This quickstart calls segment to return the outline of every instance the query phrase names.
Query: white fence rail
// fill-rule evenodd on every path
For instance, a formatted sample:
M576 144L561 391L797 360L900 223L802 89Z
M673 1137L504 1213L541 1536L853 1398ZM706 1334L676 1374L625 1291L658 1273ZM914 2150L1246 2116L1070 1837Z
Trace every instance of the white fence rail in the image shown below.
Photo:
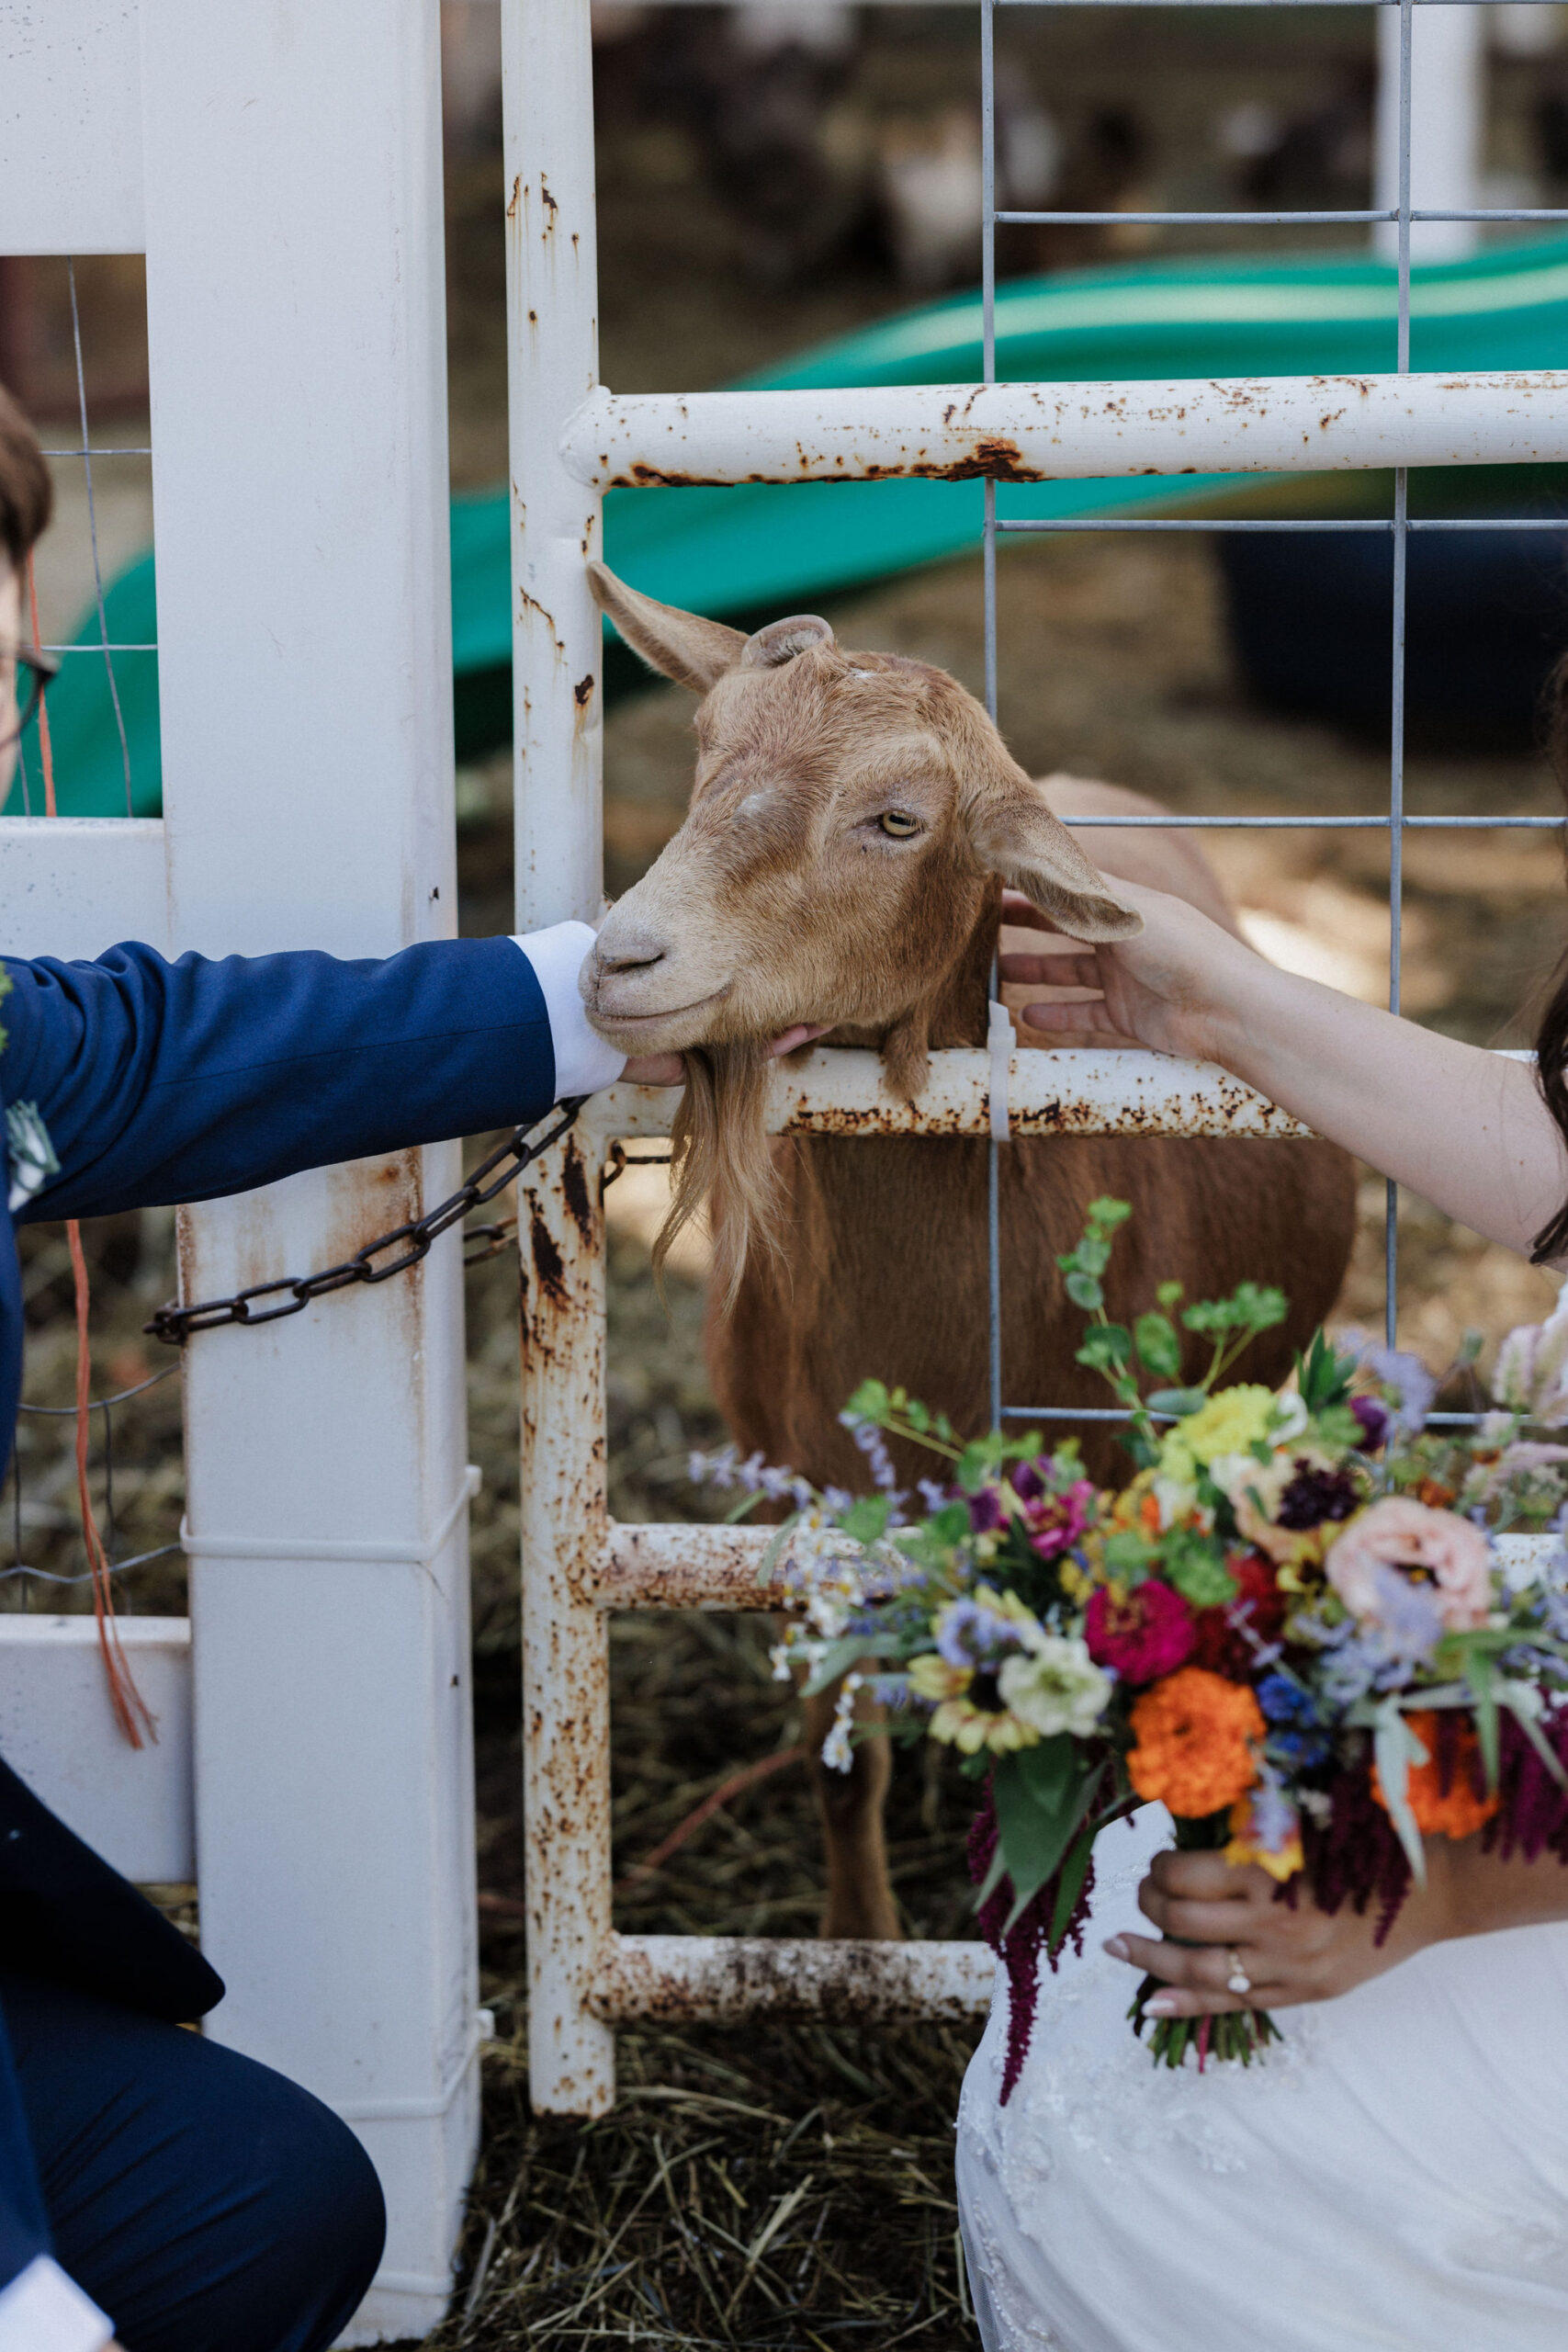
M566 422L560 455L573 479L592 489L918 478L1029 482L1118 476L1520 463L1568 458L1568 372L1543 370L1444 375L1309 376L1263 379L919 386L621 396L601 387Z

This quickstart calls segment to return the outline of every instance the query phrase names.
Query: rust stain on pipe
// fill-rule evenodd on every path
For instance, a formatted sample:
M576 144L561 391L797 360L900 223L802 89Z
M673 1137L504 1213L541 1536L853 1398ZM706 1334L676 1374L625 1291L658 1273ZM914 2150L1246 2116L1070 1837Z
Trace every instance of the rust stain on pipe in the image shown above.
M915 2018L957 2024L986 2014L994 1983L995 1957L982 1943L897 1944L877 1941L746 1938L615 1937L604 1947L588 2002L592 2013L613 2022L640 2018L670 2022L750 2018L761 2015L844 2022Z

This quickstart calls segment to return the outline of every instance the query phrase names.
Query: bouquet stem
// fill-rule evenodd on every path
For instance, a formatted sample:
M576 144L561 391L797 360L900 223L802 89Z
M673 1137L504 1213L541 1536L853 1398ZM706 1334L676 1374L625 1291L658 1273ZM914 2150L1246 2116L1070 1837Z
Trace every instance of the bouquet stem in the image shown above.
M1247 2065L1271 2043L1283 2038L1269 2013L1258 2008L1190 2018L1146 2018L1145 2005L1157 1992L1167 1989L1162 1979L1150 1973L1145 1977L1126 2014L1140 2040L1147 2024L1153 2024L1148 2044L1154 2063L1174 2069L1182 2066L1190 2050L1196 2051L1199 2073L1203 2072L1209 2060L1233 2060ZM1177 1850L1213 1850L1223 1849L1231 1837L1228 1814L1222 1812L1202 1819L1175 1819Z

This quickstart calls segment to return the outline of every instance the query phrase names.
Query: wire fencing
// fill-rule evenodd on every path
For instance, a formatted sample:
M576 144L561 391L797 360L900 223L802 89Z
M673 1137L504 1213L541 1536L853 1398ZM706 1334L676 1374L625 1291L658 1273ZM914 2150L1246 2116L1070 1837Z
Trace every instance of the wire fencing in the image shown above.
M1388 806L1386 814L1089 816L1073 821L1083 828L1385 831L1389 841L1389 1010L1401 1012L1404 933L1404 837L1410 831L1551 831L1562 820L1536 814L1412 814L1405 807L1406 670L1409 540L1414 533L1545 532L1568 539L1568 519L1552 515L1411 517L1409 468L1393 469L1392 512L1387 517L1179 517L1055 521L1010 517L998 509L998 484L987 478L984 491L983 574L986 702L993 720L998 718L998 545L1001 537L1078 533L1264 534L1297 537L1345 531L1387 537L1393 550L1391 682ZM1399 12L1397 204L1340 212L1282 210L1105 212L998 209L996 15L998 6L1064 7L1119 5L1121 0L979 0L983 150L982 331L983 380L997 383L996 233L998 227L1142 224L1168 227L1258 227L1392 224L1397 234L1393 363L1401 376L1411 370L1411 229L1413 223L1562 224L1568 210L1542 208L1414 209L1411 202L1413 28L1415 6L1445 6L1445 0L1378 0ZM989 1143L988 1219L990 1396L993 1422L1124 1419L1119 1411L1088 1415L1079 1408L1005 1402L1001 1343L1001 1278L998 1195L999 1146ZM1383 1248L1385 1337L1393 1345L1397 1325L1399 1186L1385 1184ZM1184 6L1196 0L1132 0L1133 5ZM1313 5L1313 0L1258 0L1265 7ZM994 967L991 996L1000 997Z

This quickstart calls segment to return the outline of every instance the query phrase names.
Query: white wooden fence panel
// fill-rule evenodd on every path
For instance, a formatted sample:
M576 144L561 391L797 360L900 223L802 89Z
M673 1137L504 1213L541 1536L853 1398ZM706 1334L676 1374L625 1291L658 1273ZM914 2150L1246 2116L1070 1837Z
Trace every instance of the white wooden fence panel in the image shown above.
M141 251L143 243L139 0L20 0L0 13L0 254L44 254Z
M164 831L163 820L0 819L0 955L90 959L119 941L135 940L164 949L169 937Z
M374 956L456 927L438 40L436 0L249 1L142 0L149 334L158 537L162 723L173 949L250 953L299 945ZM391 2222L384 2268L350 2340L421 2336L440 2316L477 2125L476 1984L461 1283L457 1236L396 1284L334 1297L264 1333L226 1330L195 1341L186 1357L186 1430L194 1637L197 1833L204 1946L231 1987L209 2030L302 2080L355 2123L382 2174ZM299 1178L182 1217L182 1281L189 1296L335 1260L456 1184L457 1150L446 1146Z
M39 1797L93 1848L136 1883L187 1883L195 1878L191 1720L190 1629L187 1619L121 1618L120 1637L139 1689L157 1721L157 1740L130 1750L113 1715L93 1616L15 1615L0 1620L0 1752Z

